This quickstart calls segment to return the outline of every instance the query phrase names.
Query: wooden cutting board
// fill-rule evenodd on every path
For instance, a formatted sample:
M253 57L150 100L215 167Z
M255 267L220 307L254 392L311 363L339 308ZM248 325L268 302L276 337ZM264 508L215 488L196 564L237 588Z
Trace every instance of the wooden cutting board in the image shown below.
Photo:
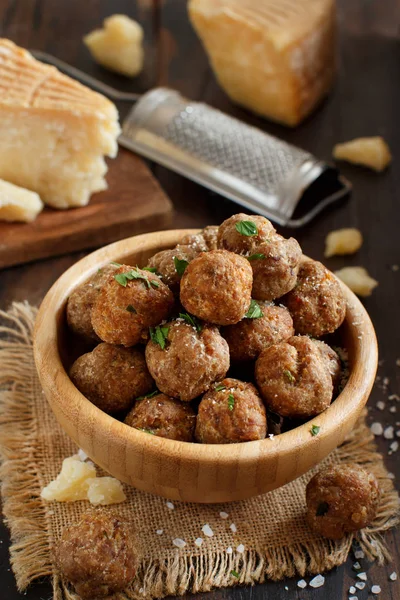
M172 204L142 160L131 152L120 148L117 158L109 161L109 170L107 175L108 189L92 196L90 203L85 207L63 210L46 208L32 224L0 222L0 268L11 266L53 256L104 245L123 238L142 233L168 228L171 224L173 209Z

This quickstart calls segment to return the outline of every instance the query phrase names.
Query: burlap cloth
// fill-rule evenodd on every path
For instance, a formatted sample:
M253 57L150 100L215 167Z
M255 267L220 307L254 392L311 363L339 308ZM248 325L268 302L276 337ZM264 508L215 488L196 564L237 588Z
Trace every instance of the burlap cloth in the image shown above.
M222 505L199 505L174 502L174 510L168 508L165 500L125 486L127 501L110 509L131 520L139 535L143 554L137 579L129 590L118 596L121 600L205 591L212 588L261 582L267 578L276 580L289 576L323 572L344 562L351 548L353 535L335 543L316 537L308 528L305 521L305 487L313 471L293 482L271 493L245 501ZM49 576L53 578L54 598L71 600L76 597L59 578L52 565L52 549L63 527L78 518L89 506L87 502L63 503L47 503L40 498L40 490L58 474L63 459L77 452L77 447L61 430L47 405L36 374L32 352L32 331L36 310L26 304L14 304L8 313L0 313L0 406L0 448L2 463L0 476L4 516L12 534L11 563L20 590L24 590L34 579ZM397 522L399 502L380 455L376 452L372 437L363 417L346 442L326 459L325 463L351 462L366 466L378 477L383 493L378 515L372 525L361 532L358 540L367 557L382 562L390 557L381 535ZM176 548L171 541L178 536L188 543L183 549ZM201 528L208 523L214 532L214 537L206 537ZM193 541L200 536L205 540L199 549ZM221 510L229 514L227 520L220 517ZM240 544L244 544L244 552L235 551ZM233 522L237 527L235 534L230 527ZM233 548L232 554L226 553L229 547ZM162 529L162 536L155 532Z

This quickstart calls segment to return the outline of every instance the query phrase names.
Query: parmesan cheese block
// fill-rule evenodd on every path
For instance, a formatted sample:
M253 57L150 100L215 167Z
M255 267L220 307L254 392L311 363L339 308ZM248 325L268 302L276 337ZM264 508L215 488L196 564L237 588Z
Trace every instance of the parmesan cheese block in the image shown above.
M298 125L311 112L331 87L335 71L335 0L189 0L189 16L206 49L218 81L232 100L263 116L290 126Z
M0 38L0 177L15 184L37 192L45 203L59 209L86 205L92 193L106 189L105 175L108 170L103 156L114 157L117 153L117 137L120 131L117 111L114 105L104 97L62 74L55 68L37 61L27 52L8 40Z
M144 54L142 45L143 37L143 29L137 22L124 15L115 14L104 20L103 29L97 29L85 36L84 42L89 49L95 61L106 68L119 73L128 77L133 77L139 74L143 67Z
M34 220L44 207L43 203L38 194L4 181L0 179L0 221L19 222L30 222Z

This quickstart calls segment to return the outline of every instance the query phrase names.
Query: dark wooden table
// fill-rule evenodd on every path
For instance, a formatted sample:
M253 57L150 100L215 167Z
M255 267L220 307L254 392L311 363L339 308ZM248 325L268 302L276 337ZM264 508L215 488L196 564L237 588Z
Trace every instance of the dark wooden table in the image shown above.
M350 201L321 216L311 224L296 233L305 253L317 259L323 259L324 238L330 230L345 226L359 226L365 237L364 245L356 257L329 259L328 266L333 269L346 265L363 265L379 282L379 286L365 304L375 324L379 340L381 361L380 376L389 378L389 391L383 392L377 384L370 400L370 420L388 424L400 421L400 403L395 414L388 412L387 395L399 392L400 368L395 363L400 354L400 334L398 305L400 273L392 270L392 265L400 264L399 221L400 134L398 114L400 105L400 42L398 34L400 8L398 0L339 0L340 46L340 74L333 93L313 117L294 131L261 120L232 105L216 83L202 48L187 19L184 0L154 1L157 8L153 13L151 0L85 0L0 0L0 34L25 47L45 50L121 89L143 91L157 84L170 85L193 99L200 99L304 148L329 161L334 143L364 135L383 135L392 149L395 164L385 173L380 175L344 164L341 171L353 182L354 192ZM83 35L101 23L102 19L112 13L126 13L144 24L147 48L145 73L133 82L128 83L94 65L81 40ZM156 165L151 165L154 173L174 203L176 211L174 226L179 227L199 227L210 223L217 224L239 210L236 205ZM262 598L307 600L314 599L337 600L348 597L349 586L354 584L353 557L345 565L327 574L325 586L317 590L296 588L296 580L260 585L253 588L240 588L216 591L204 596L213 600ZM4 309L14 300L38 304L51 285L69 266L82 257L83 252L6 270L0 273L0 307ZM367 600L370 584L380 584L382 600L399 600L400 582L390 582L388 576L396 567L400 570L400 532L391 532L386 539L395 559L393 564L383 568L363 563L368 572L369 585L357 594L359 600ZM8 534L6 528L0 524L0 597L5 600L17 600L25 596L17 592L8 560ZM389 441L379 438L378 443L390 471L400 477L399 452L388 457ZM52 591L46 581L31 587L25 597L31 600L47 599ZM377 400L387 401L383 412L376 409Z

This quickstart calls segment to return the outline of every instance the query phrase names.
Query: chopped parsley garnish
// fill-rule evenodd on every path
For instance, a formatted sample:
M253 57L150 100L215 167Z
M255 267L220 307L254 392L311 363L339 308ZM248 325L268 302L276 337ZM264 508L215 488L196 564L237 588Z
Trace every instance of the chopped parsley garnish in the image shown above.
M236 570L232 570L231 573L232 576L236 578L239 578L239 574Z
M254 236L258 234L258 230L256 224L252 221L240 221L235 224L235 227L237 231L241 234L245 236L250 237Z
M196 317L194 317L187 313L179 313L179 317L185 320L188 324L193 326L199 334L201 332L202 328L201 324L199 322Z
M152 273L156 273L157 271L155 267L151 267L145 266L147 267L143 267L142 270L151 272Z
M127 311L134 314L137 313L136 309L132 306L134 305L129 304L126 308Z
M257 301L252 299L250 305L249 309L245 315L245 318L253 319L263 317L263 313Z
M220 392L218 391L222 391L226 389L226 386L222 384L215 386L215 391Z
M233 411L234 407L235 401L233 394L229 394L228 399L228 407L230 411Z
M157 389L152 392L150 392L150 393L136 398L136 400L139 400L152 398L159 394L160 394L159 390Z
M114 276L115 279L121 286L126 287L128 281L133 280L143 280L150 289L152 285L153 286L158 288L160 283L154 280L149 280L147 276L140 273L138 267L124 273L119 273Z
M136 429L137 429L144 432L148 434L155 435L155 432L152 430L148 428L144 428L136 427Z
M97 274L101 274L103 271L102 267L101 269L100 267L97 272Z
M166 327L158 326L154 328L150 327L149 331L151 340L159 345L163 351L165 349L168 335L169 331L169 327Z
M326 515L329 509L329 504L326 502L321 502L318 506L316 512L316 516L322 516Z
M123 265L119 263L114 261L111 261L110 264L117 267L121 267Z
M292 383L295 382L295 378L292 373L288 370L284 370L283 373L288 380Z
M312 425L310 431L311 435L314 436L318 435L318 434L320 430L320 426L314 425Z
M262 259L266 258L265 257L265 254L260 253L256 253L247 257L248 260L251 261Z
M177 258L175 255L174 260L175 269L178 275L181 276L183 275L189 263L186 260Z

